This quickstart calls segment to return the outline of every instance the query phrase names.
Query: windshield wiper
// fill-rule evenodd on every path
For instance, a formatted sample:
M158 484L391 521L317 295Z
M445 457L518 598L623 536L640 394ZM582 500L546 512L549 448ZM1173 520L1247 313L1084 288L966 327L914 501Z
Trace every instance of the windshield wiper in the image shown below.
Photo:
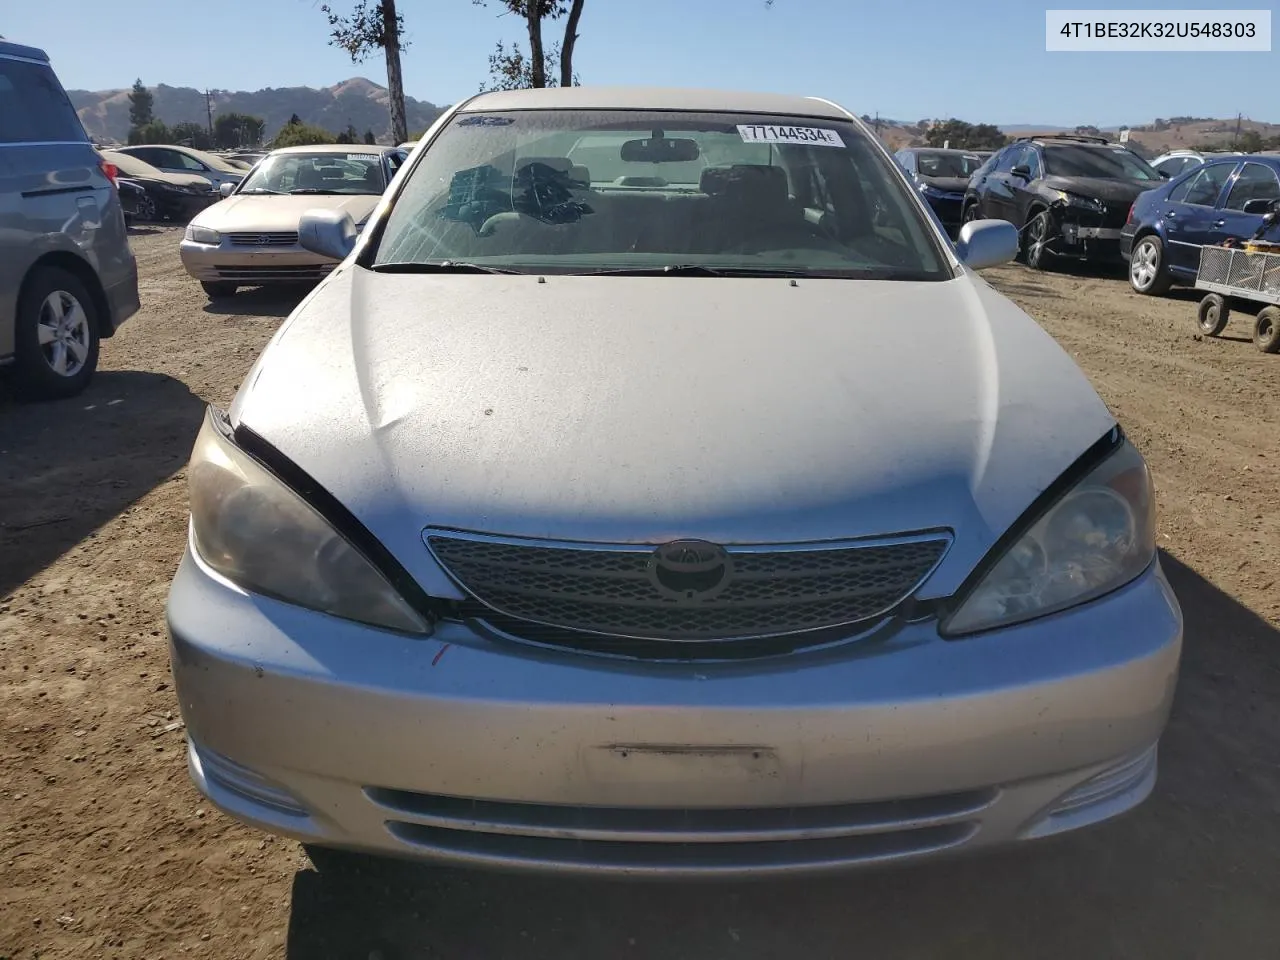
M521 271L466 262L445 260L440 262L391 262L376 264L370 268L373 272L386 273L463 273L486 274L519 274Z
M337 195L343 193L342 191L318 188L296 188L289 191L290 195Z
M243 189L239 191L242 194L259 194L284 195L283 191L274 190L262 187L254 187L256 188Z
M586 272L578 275L589 276L657 276L750 277L806 277L811 278L816 275L806 270L766 267L719 267L691 264L676 264L659 267L612 268Z

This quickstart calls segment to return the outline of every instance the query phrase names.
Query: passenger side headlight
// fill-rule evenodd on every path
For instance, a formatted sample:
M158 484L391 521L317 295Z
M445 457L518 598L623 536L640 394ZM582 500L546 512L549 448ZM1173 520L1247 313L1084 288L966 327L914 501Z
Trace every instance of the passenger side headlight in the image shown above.
M208 228L189 224L185 233L185 239L197 243L212 245L218 245L221 241L221 236L218 232Z
M1065 191L1057 191L1058 199L1070 207L1091 212L1101 212L1104 208L1103 203L1097 199L1085 197L1069 193Z
M203 562L243 589L345 619L403 632L430 633L430 626L397 592L380 571L318 512L269 471L232 442L211 408L198 435L189 467L188 478L194 546Z
M1155 555L1155 513L1153 484L1142 456L1126 441L1043 512L1005 551L941 626L946 636L976 633L1043 616L1086 602L1127 584L1147 569Z

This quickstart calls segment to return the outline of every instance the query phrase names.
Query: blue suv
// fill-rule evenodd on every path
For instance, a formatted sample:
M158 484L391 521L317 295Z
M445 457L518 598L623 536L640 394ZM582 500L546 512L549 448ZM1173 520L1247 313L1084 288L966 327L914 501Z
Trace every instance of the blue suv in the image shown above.
M1138 293L1152 295L1164 293L1175 283L1194 284L1202 245L1218 245L1228 238L1249 239L1263 227L1263 218L1280 198L1280 155L1244 155L1208 156L1203 165L1183 173L1158 188L1142 193L1134 202L1121 235L1121 252L1127 261L1130 285Z

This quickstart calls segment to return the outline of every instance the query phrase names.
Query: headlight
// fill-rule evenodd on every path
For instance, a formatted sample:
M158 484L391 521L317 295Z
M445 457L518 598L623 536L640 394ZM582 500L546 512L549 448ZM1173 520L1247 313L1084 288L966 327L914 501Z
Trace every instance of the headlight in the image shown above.
M942 626L945 635L969 634L1043 616L1096 598L1126 584L1146 570L1155 555L1154 491L1150 475L1140 453L1126 441L1050 507L1008 548Z
M210 245L218 245L221 241L221 235L216 231L193 224L189 224L185 233L185 239L193 242Z
M1068 206L1092 212L1103 212L1104 206L1101 201L1076 195L1063 191L1057 191L1057 198Z
M196 441L188 473L191 515L195 547L203 562L242 588L345 619L403 632L428 633L430 629L373 564L300 497L224 435L210 409Z

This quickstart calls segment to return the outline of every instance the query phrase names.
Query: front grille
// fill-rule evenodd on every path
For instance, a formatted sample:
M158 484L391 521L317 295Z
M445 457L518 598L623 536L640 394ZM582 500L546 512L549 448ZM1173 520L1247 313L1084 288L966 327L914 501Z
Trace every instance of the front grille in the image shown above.
M321 280L338 265L334 264L311 264L291 266L285 265L259 266L241 265L216 267L220 279L248 284L261 283L272 281L289 282L300 282Z
M262 232L256 233L244 232L226 234L231 245L244 246L286 246L297 245L299 235L295 232Z
M999 791L990 789L888 801L828 805L748 808L627 808L491 801L367 787L364 794L384 811L388 832L418 851L485 865L581 868L606 871L711 874L752 869L781 872L900 859L961 845L977 832L977 818L998 799Z
M480 603L503 616L535 624L591 634L647 640L712 641L788 635L860 623L886 614L911 594L940 561L951 539L943 532L880 540L726 547L727 571L717 594L674 599L654 582L655 546L518 541L449 531L427 530L426 542L446 571Z

